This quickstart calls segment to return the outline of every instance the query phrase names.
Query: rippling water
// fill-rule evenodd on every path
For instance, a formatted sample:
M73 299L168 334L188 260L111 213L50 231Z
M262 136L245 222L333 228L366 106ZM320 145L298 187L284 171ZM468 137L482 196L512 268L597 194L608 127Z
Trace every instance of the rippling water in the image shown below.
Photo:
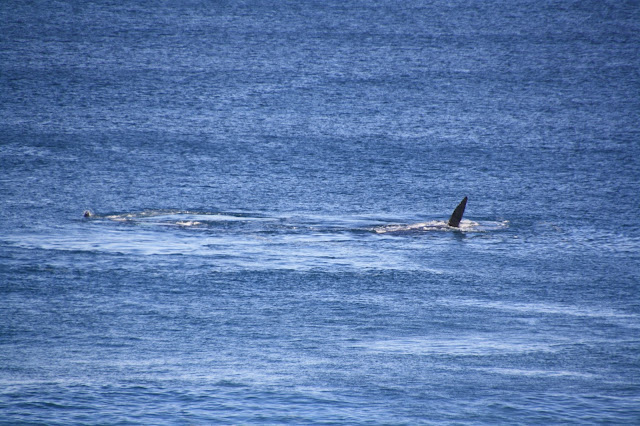
M0 312L0 421L8 423L137 423L636 423L640 422L639 169L640 7L634 2L259 2L30 2L0 3ZM460 228L447 227L448 216L465 195L470 199Z

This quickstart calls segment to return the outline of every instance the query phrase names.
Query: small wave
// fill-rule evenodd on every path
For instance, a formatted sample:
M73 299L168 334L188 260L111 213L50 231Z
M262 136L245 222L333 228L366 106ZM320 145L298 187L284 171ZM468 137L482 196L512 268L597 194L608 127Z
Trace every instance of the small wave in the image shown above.
M490 309L527 314L562 315L576 317L594 318L612 321L624 321L624 325L635 326L638 316L633 314L623 312L613 309L601 307L592 307L580 305L561 304L550 302L529 303L525 302L499 301L484 300L468 298L453 298L455 299L443 300L439 303L446 305Z
M556 352L557 348L553 344L546 342L537 342L522 338L502 336L478 336L469 335L464 336L441 338L443 337L410 337L403 339L393 339L358 343L356 346L373 352L382 353L386 352L419 355L481 356L492 356L510 353Z
M188 227L193 226L197 226L202 224L202 222L196 221L180 221L176 222L176 225L181 226Z
M600 377L594 374L573 371L563 370L542 370L528 369L506 368L494 367L496 368L478 368L475 370L505 375L528 377L570 377L591 379Z
M218 381L214 385L218 387L233 388L239 388L248 387L248 385L244 383L239 382L227 379L223 379Z

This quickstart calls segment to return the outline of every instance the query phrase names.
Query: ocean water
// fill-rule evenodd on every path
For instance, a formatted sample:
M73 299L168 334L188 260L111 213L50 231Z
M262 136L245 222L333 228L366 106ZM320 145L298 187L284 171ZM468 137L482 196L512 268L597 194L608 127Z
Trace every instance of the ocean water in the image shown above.
M636 1L195 1L4 1L0 12L0 423L302 424L539 423L640 423L640 4ZM450 214L464 196L470 197L464 219L458 230L445 225Z

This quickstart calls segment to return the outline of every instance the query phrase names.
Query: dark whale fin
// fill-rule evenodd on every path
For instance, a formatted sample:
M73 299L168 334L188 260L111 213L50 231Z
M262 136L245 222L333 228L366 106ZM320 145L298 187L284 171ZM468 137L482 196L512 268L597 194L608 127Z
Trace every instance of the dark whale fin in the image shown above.
M455 209L450 218L448 222L448 225L452 227L459 227L460 222L464 213L467 201L467 197L465 196L464 198Z

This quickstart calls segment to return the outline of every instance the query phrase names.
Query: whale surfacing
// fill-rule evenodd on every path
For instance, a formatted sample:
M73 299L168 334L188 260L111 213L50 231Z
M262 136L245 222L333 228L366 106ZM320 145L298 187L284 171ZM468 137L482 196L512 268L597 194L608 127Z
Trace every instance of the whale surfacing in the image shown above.
M459 227L460 222L464 213L466 205L468 198L465 196L464 198L455 209L450 218L448 222L448 225L452 227Z

